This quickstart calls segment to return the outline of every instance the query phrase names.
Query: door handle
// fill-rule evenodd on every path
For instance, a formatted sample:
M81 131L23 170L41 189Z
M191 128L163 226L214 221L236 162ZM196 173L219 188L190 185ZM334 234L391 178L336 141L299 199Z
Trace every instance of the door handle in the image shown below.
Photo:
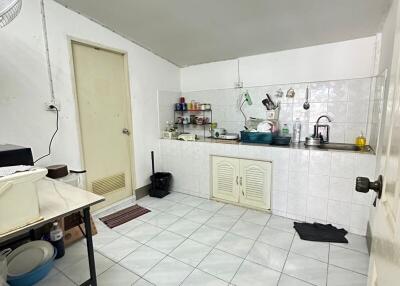
M130 131L126 128L123 128L122 131L122 133L126 135L130 135Z
M368 178L364 177L357 177L356 180L356 186L355 188L357 192L368 193L370 189L371 190L375 191L377 194L377 198L380 199L382 195L383 183L383 178L381 174L376 181L372 182ZM374 206L376 206L376 199L374 202Z

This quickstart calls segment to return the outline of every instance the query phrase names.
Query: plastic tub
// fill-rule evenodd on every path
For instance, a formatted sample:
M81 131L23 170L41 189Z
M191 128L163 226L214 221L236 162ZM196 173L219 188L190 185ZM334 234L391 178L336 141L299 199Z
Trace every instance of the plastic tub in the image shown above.
M7 283L8 283L12 286L31 286L33 285L47 276L47 274L51 271L54 266L54 261L57 254L57 251L54 247L54 253L51 259L45 263L36 268L30 272L19 276L8 277Z
M282 146L286 145L290 145L291 141L291 137L279 136L275 136L277 137L273 137L272 144L273 145L280 145Z

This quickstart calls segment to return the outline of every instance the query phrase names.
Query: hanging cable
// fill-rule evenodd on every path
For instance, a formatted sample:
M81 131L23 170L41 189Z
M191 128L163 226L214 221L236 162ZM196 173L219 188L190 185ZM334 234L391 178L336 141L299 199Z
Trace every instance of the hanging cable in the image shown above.
M56 129L53 134L50 140L48 148L48 152L47 154L40 157L34 161L34 165L35 164L42 159L50 155L51 155L51 147L54 139L59 129L59 111L57 107L53 105L51 105L50 108L56 110Z

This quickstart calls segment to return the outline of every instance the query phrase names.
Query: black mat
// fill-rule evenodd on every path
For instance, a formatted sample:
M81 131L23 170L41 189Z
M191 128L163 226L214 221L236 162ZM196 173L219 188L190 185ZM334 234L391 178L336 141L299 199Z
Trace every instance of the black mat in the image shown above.
M305 240L323 242L345 243L349 243L345 236L348 232L344 229L339 229L335 227L330 224L310 223L302 223L294 222L294 227L301 239Z

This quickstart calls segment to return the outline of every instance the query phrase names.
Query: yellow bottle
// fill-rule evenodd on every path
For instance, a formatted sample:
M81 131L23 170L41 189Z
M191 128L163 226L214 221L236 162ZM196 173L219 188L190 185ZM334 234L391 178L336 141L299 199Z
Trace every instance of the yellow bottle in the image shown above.
M361 131L361 135L357 137L356 136L355 145L361 147L365 147L366 145L366 138L364 137L362 132Z

